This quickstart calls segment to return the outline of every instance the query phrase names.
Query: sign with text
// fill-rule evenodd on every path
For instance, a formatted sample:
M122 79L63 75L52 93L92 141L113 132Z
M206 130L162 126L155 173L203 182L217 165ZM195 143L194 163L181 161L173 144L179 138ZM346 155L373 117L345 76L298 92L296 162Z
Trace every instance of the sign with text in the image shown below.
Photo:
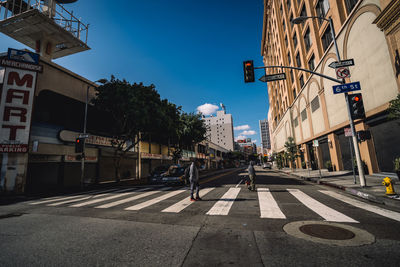
M33 100L35 91L37 75L37 71L26 70L8 67L5 70L3 88L0 100L0 153L24 153L28 152L29 135L30 131L32 110Z
M39 64L39 54L23 50L13 49L14 48L9 48L8 51L8 55L7 53L8 59L9 59L17 61L31 63L37 65Z
M348 67L340 67L338 68L337 68L335 72L336 72L337 78L338 79L342 79L351 77L350 76L350 72Z
M270 75L265 75L260 78L259 80L263 82L267 82L271 81L282 80L286 79L286 77L285 73L280 73L276 74Z
M328 66L332 68L336 68L335 69L340 67L344 67L353 66L354 64L354 59L346 59L348 60L336 61L335 61L329 64Z
M351 128L344 128L344 131L345 137L352 137L353 136L352 133Z
M352 82L354 83L349 83L338 85L332 87L333 89L333 93L336 94L348 92L353 91L361 90L360 82Z

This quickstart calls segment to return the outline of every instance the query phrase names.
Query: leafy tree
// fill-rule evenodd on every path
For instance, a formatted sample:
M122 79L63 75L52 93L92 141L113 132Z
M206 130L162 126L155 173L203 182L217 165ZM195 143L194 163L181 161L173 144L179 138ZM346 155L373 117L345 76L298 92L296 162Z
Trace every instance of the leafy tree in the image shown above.
M298 156L298 151L297 146L295 142L293 137L288 137L288 139L285 143L285 145L284 145L286 149L285 154L286 158L291 164L292 168L294 167L294 163L296 159Z
M186 148L192 148L195 144L200 142L206 139L206 134L207 130L206 126L201 118L201 114L188 113L182 112L179 118L179 122L176 122L177 127L176 129L175 136L173 136L174 144L173 142L174 149L173 153L173 157L176 163L182 156L182 150Z
M388 110L389 114L388 117L390 119L399 119L400 117L400 94L398 94L396 99L394 99L389 102L390 104Z
M155 85L145 86L142 84L131 84L125 80L116 79L112 75L110 80L102 80L103 84L96 89L96 96L92 101L97 109L107 112L111 116L112 120L111 125L106 126L113 134L112 146L115 148L114 157L115 177L118 182L120 179L120 167L121 159L126 156L127 152L137 145L144 135L157 131L162 124L163 118L160 96L155 89Z

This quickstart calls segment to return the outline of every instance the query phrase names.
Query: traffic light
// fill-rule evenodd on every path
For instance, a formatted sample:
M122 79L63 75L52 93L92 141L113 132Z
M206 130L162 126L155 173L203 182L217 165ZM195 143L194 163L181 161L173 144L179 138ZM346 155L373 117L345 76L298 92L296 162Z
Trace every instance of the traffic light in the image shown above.
M371 135L370 131L366 130L367 131L357 131L357 138L359 142L361 142L371 139Z
M76 138L75 143L75 153L83 153L84 149L84 145L85 139L83 138Z
M352 120L365 118L365 113L363 103L362 95L361 93L358 93L354 94L348 95L348 99L350 107L351 114Z
M244 77L244 79L245 83L252 82L254 82L255 81L254 68L253 60L243 61Z

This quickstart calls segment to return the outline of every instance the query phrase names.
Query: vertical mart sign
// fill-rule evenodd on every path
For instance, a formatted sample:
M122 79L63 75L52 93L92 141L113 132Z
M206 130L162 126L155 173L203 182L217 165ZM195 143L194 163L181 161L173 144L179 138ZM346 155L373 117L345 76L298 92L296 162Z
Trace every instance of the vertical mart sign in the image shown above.
M29 136L31 123L32 109L37 77L37 73L42 71L42 66L37 65L35 61L33 64L32 61L24 60L24 57L19 57L20 60L10 59L11 52L18 51L22 54L32 55L38 58L38 55L30 52L22 51L13 49L9 49L9 57L1 59L1 65L5 67L3 85L1 92L0 105L0 153L24 153L28 152Z

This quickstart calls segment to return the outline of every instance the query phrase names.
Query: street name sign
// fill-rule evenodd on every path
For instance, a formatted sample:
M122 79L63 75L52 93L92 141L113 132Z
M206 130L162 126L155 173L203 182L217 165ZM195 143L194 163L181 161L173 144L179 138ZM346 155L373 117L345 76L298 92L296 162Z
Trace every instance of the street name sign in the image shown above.
M286 74L284 73L277 73L279 74L267 75L262 76L259 80L263 82L267 82L271 81L282 80L286 79Z
M354 64L354 59L346 59L348 60L337 61L330 63L328 66L332 68L336 68L335 69L340 67L344 67L353 66Z
M337 80L338 79L342 79L350 77L350 72L348 67L340 67L336 69Z
M352 82L354 83L350 83L338 85L332 87L333 89L333 93L336 94L348 92L353 91L361 90L360 82Z

